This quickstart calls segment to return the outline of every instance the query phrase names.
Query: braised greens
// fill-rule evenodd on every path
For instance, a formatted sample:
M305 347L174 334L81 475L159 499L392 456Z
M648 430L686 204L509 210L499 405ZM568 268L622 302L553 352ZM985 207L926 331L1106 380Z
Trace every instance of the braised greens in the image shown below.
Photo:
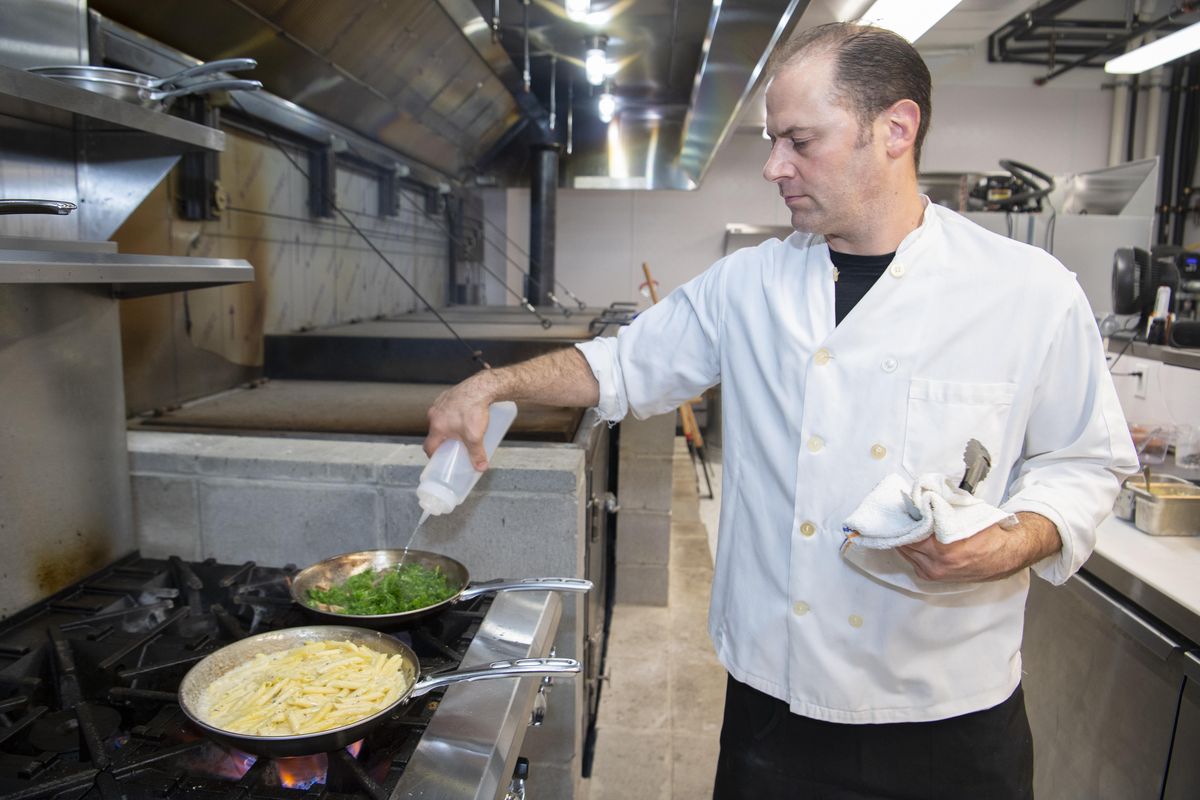
M341 584L327 589L315 588L308 590L309 602L335 607L338 613L357 615L371 615L401 613L435 605L455 595L458 589L450 584L440 569L427 567L419 564L405 564L379 571L370 570L354 575Z

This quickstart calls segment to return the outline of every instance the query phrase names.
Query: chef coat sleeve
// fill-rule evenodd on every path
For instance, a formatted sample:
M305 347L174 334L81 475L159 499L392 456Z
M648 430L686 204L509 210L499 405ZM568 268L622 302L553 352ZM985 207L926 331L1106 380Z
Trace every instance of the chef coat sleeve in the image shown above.
M1009 512L1032 511L1050 519L1056 525L1063 545L1060 552L1034 565L1033 569L1050 583L1063 584L1087 560L1095 545L1097 525L1109 515L1123 476L1137 472L1138 460L1108 368L1094 317L1080 286L1072 282L1074 298L1056 332L1041 368L1024 439L1023 458L1019 463L1003 508Z
M720 380L719 342L723 309L725 304L724 287L727 259L719 261L704 273L676 289L637 317L630 325L621 328L617 336L599 338L575 345L586 358L600 387L600 400L597 409L602 419L609 422L619 421L630 412L639 420L672 410Z

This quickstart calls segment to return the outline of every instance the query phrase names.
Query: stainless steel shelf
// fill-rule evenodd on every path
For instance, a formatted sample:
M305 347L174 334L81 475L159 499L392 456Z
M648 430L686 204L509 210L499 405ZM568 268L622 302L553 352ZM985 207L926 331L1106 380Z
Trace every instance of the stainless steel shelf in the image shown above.
M162 112L145 108L10 67L0 66L0 114L61 128L73 128L80 119L92 129L120 129L139 132L177 143L181 151L198 150L223 151L225 135L219 130L187 121Z
M1165 364L1192 369L1200 369L1200 349L1183 349L1159 345L1152 345L1137 341L1130 343L1127 337L1112 336L1108 341L1108 353L1115 354L1123 351L1128 355L1146 359L1159 361Z
M51 252L40 250L0 250L0 284L49 284L110 285L116 297L135 297L254 281L253 267L247 261L238 259L207 259L171 256L131 255L108 252Z

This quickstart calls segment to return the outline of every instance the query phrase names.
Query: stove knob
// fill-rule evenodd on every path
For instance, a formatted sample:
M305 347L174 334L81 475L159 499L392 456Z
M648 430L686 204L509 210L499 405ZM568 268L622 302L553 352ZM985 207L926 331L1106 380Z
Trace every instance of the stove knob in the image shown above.
M528 759L520 757L517 762L513 777L503 800L525 800L525 783L528 777L529 765Z
M544 722L548 702L546 694L546 687L542 686L539 690L535 697L529 725L532 727L540 727Z

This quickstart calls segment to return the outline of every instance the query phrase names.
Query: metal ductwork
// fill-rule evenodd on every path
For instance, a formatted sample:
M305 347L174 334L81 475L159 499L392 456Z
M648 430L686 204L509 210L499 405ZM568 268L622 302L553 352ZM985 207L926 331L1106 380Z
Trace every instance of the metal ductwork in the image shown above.
M234 56L254 57L261 65L254 74L269 91L451 177L465 180L478 173L501 185L530 181L539 144L559 144L563 151L559 184L579 188L696 189L746 102L763 80L763 67L772 49L794 29L809 0L723 0L705 5L701 15L685 0L594 0L588 20L568 19L559 0L408 0L401 2L348 2L344 0L157 0L91 0L90 6L107 17L192 56L206 60ZM610 78L618 109L611 125L599 121L596 89L584 79L584 48L602 37L614 70Z
M328 0L221 0L199 3L183 0L91 0L91 7L117 22L198 58L212 60L230 53L256 58L260 64L253 76L263 81L267 90L371 138L448 175L459 176L520 120L522 113L516 100L495 69L496 53L488 53L488 41L478 42L468 37L446 7L469 5L463 0L395 2L332 2Z
M549 305L554 288L555 266L556 195L559 170L559 146L552 144L535 145L532 160L529 271L525 296L534 306Z
M564 18L561 1L537 0L525 7L520 0L501 0L498 6L503 45L517 68L524 67L525 41L529 41L531 86L545 108L555 90L561 112L555 130L542 135L569 148L562 164L562 185L577 188L694 189L699 185L721 143L736 124L740 112L763 79L763 69L771 50L794 30L809 0L723 0L705 8L706 14L695 14L683 0L632 0L591 4L595 14L584 23ZM596 103L602 88L588 85L581 64L585 49L593 43L603 33L607 60L616 67L610 86L618 107L612 124L600 121ZM479 15L490 20L496 7L491 0L474 0ZM527 150L514 145L507 155L523 159ZM552 83L552 63L559 65Z

